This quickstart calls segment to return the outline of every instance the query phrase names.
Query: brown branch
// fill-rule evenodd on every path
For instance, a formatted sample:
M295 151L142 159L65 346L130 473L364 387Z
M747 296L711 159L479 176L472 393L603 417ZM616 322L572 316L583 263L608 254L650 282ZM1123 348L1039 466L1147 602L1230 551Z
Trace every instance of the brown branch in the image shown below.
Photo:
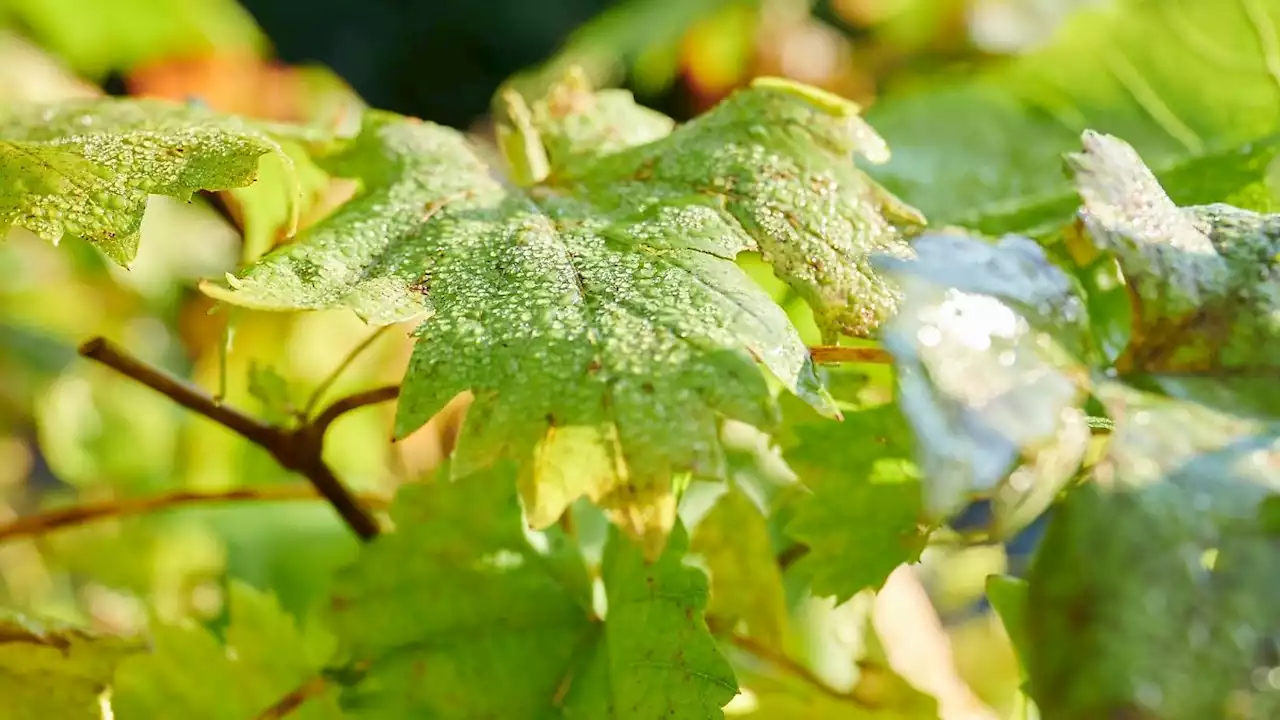
M179 405L205 416L235 432L255 444L268 447L277 441L278 429L217 402L209 394L133 357L104 338L99 337L88 341L79 348L79 354L89 359L94 360L168 397Z
M296 710L309 700L322 694L328 687L326 680L323 676L318 675L310 678L254 718L254 720L280 720Z
M808 348L814 363L856 363L879 364L891 364L893 359L890 353L880 348L829 346L812 346Z
M370 405L398 399L400 392L400 386L384 386L361 392L338 399L321 411L310 424L316 431L323 433L337 419L345 413Z
M345 412L373 401L366 398L351 402L339 399L321 415L327 417L325 424L309 423L293 430L271 426L215 401L206 393L133 357L102 338L94 338L80 347L80 354L105 365L165 395L179 404L221 424L268 451L282 467L304 475L315 488L334 508L349 527L363 540L368 540L378 535L379 529L375 519L337 478L322 458L323 437L329 423Z
M68 527L80 525L96 521L168 510L190 505L248 501L267 502L313 500L321 498L311 485L285 485L233 489L226 491L181 491L146 497L118 499L54 509L33 515L24 516L0 527L0 543L18 538L42 534ZM362 494L359 499L367 506L383 508L388 502L382 495Z

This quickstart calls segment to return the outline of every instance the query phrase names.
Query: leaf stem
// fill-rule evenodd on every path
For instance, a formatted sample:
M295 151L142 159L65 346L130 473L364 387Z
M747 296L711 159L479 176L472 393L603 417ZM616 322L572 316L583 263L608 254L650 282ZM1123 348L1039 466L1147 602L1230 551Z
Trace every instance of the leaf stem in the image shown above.
M377 329L352 349L328 375L325 379L320 382L313 391L304 406L302 413L302 418L309 418L318 406L325 393L330 389L343 372L348 369L353 362L370 347L392 326L387 324Z
M810 355L815 363L846 363L891 364L893 360L892 355L887 351L880 348L835 346L827 345L809 346Z
M329 688L324 675L317 675L310 678L281 698L261 713L255 716L254 720L279 720L291 714L309 700L322 694Z
M317 415L310 425L318 431L323 433L337 419L348 412L370 405L394 400L399 397L400 387L395 385L389 385L353 394L336 400Z
M383 388L336 401L320 415L323 422L307 423L296 429L275 427L217 402L206 393L132 356L103 338L94 338L80 347L81 354L165 395L180 405L214 420L268 451L282 467L303 475L334 508L349 527L363 540L373 539L379 531L376 521L357 499L337 478L322 458L323 438L328 426L339 416L353 409L396 397Z
M162 511L190 505L248 501L267 502L314 500L320 497L311 485L283 485L232 489L224 491L195 491L185 490L146 497L118 499L54 509L37 514L24 516L0 527L0 543L18 538L44 534L55 530L97 521ZM366 506L385 507L388 501L382 496L371 494L361 494L360 499Z

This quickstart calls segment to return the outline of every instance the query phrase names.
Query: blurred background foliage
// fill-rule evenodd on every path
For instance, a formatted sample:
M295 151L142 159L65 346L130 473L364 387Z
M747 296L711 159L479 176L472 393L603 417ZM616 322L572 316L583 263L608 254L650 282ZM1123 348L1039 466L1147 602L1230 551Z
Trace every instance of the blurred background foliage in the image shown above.
M640 100L681 120L694 116L758 75L784 75L867 104L940 77L966 76L1042 45L1066 16L1089 0L296 0L0 0L0 104L122 93L199 102L217 110L332 127L350 121L363 103L467 129L487 144L489 99L504 81L534 89L556 68L578 64L598 83L630 87ZM284 423L371 332L349 313L277 315L218 310L194 289L195 279L219 275L279 243L287 210L269 190L276 168L264 163L262 186L183 203L153 197L138 260L128 272L111 265L85 243L53 248L21 232L0 244L0 522L73 502L104 501L175 491L297 484L262 451L133 382L75 357L76 344L100 334L241 408ZM122 633L140 632L152 618L193 617L216 627L224 620L224 589L232 578L276 592L286 609L305 617L324 596L329 570L350 559L356 544L326 506L314 501L209 505L98 522L31 538L0 540L0 606ZM921 575L954 646L955 672L996 715L978 711L962 717L1011 716L1020 677L1000 625L978 602L986 574L1019 568L1032 535L1011 547L942 544L927 551ZM390 443L390 405L345 416L328 438L328 460L353 489L385 495L437 465L450 446L461 402L410 438ZM778 641L832 687L848 689L858 683L858 661L876 648L864 641L867 597L836 607L786 578L787 597L772 612ZM380 333L327 390L325 398L398 380L409 352L411 325ZM756 667L757 706L730 710L765 718L864 717L838 698L813 697ZM773 451L745 432L735 457L778 510L762 538L766 547L782 552L789 472ZM298 154L308 201L303 223L341 201L352 189L313 168ZM814 342L818 335L806 307L749 256L742 264L775 294ZM885 391L888 373L828 370L843 400ZM714 528L695 537L695 552L716 552Z

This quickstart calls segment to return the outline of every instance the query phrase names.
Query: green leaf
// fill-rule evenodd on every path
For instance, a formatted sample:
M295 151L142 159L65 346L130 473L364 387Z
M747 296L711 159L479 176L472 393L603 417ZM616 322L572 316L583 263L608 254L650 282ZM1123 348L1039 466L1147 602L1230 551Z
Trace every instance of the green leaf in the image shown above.
M204 628L188 624L161 625L153 631L153 652L130 657L117 668L112 698L113 709L119 718L183 717L216 720L242 720L255 717L320 672L333 653L333 637L315 624L299 629L293 618L281 609L274 597L234 581L229 588L230 623L222 643ZM289 717L304 720L336 719L341 716L334 693L327 693L309 699Z
M897 407L886 405L846 415L843 423L826 422L797 426L798 445L786 454L802 480L813 492L799 501L794 518L787 527L788 535L807 544L810 551L795 564L796 571L811 578L814 595L834 595L839 604L866 588L878 589L897 566L918 561L929 534L922 524L922 488L909 431Z
M1099 249L1115 255L1133 300L1133 326L1128 350L1117 364L1125 372L1226 374L1280 372L1280 262L1280 215L1261 215L1220 204L1180 209L1168 197L1132 147L1115 138L1090 132L1084 135L1084 152L1068 156L1083 203L1081 219L1088 236Z
M986 593L992 607L999 616L1021 663L1025 668L1026 658L1032 649L1027 634L1028 612L1028 581L1016 577L1003 575L990 575L985 582Z
M1280 10L1267 0L1118 0L1075 14L1048 45L976 77L884 99L868 115L895 150L894 160L874 175L890 189L921 208L935 223L951 223L990 233L1054 231L1070 219L1077 203L1059 169L1061 153L1074 149L1080 133L1089 127L1130 139L1180 202L1191 204L1224 201L1270 210L1276 200L1267 169L1280 144L1272 137L1280 123L1280 81L1276 76L1275 39L1280 29Z
M1224 414L1198 405L1137 392L1115 383L1104 383L1097 391L1117 420L1106 456L1095 471L1095 482L1072 492L1053 518L1030 576L1027 660L1034 695L1046 719L1127 715L1175 720L1214 717L1264 718L1280 709L1280 689L1260 681L1274 664L1280 633L1275 607L1280 595L1280 540L1259 522L1259 510L1280 491L1280 435L1276 426Z
M0 617L0 706L5 717L14 720L44 720L48 718L63 720L97 720L102 717L100 696L107 687L117 663L138 649L135 643L118 638L98 637L77 629L61 626L50 627L19 617Z
M20 107L0 117L0 164L6 179L0 191L0 232L19 225L54 243L65 235L82 238L96 245L114 261L127 266L135 255L148 194L170 195L186 201L197 190L221 190L245 186L256 179L259 157L272 152L288 163L278 144L260 130L239 119L157 101L97 100Z
M603 565L608 610L602 639L578 670L566 698L565 717L576 720L672 718L692 720L724 717L721 708L739 692L733 672L707 629L703 613L709 597L705 575L680 563L688 542L683 528L678 525L664 555L652 564L646 561L637 547L615 530L606 546Z
M375 324L428 315L404 381L396 427L397 437L415 430L460 391L476 395L459 443L455 472L463 475L503 454L524 459L523 498L535 527L545 527L583 494L604 505L631 532L648 538L651 555L674 520L671 478L686 473L714 477L723 474L723 453L716 435L722 417L768 428L777 413L754 358L791 389L830 411L805 348L783 311L732 261L740 251L756 250L812 304L827 332L867 332L892 310L895 294L869 267L870 252L904 255L909 251L883 210L904 221L909 212L861 174L849 160L855 149L883 156L883 145L847 105L833 109L791 89L763 86L740 91L706 115L654 141L590 157L583 150L614 150L618 138L604 132L619 116L619 95L585 96L570 85L531 109L551 147L548 182L522 191L500 185L455 130L371 112L359 139L322 163L334 174L362 179L364 191L299 239L221 286L205 284L211 296L247 307L282 310L348 307ZM640 141L657 131L652 127L626 141Z
M701 556L710 574L710 604L708 612L733 630L741 622L746 634L771 647L780 648L786 635L787 610L781 575L770 536L766 517L742 489L735 485L729 487L692 532L691 553Z
M925 482L925 509L929 516L942 519L966 506L974 493L992 493L996 535L1008 535L1039 515L1076 471L1091 436L1082 410L1087 369L1077 358L1090 356L1089 319L1068 275L1050 263L1041 248L1030 240L1012 235L993 244L962 234L927 234L914 242L918 260L885 259L881 265L904 291L901 311L883 330L884 345L895 356L900 405L917 438L916 448Z
M353 661L372 661L366 674L345 700L356 717L385 718L449 717L694 718L721 717L718 709L735 694L732 673L717 651L701 614L707 602L707 583L699 572L680 563L686 541L682 530L674 534L663 557L649 565L629 542L614 532L606 546L602 571L608 612L603 622L593 613L590 584L577 548L557 529L542 533L525 529L510 469L506 466L453 482L443 471L433 483L403 487L390 511L397 530L375 540L337 582L333 603L335 627Z

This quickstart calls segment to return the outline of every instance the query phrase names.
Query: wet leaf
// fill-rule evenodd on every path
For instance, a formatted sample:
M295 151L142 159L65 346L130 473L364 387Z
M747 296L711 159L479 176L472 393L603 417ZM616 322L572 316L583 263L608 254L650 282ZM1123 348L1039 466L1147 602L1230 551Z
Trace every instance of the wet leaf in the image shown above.
M1072 492L1055 514L1030 576L1027 662L1034 694L1045 719L1126 715L1174 720L1213 717L1262 719L1275 710L1280 689L1265 682L1280 636L1274 600L1280 595L1280 543L1259 521L1259 508L1280 491L1280 437L1276 426L1231 416L1194 404L1137 392L1114 383L1104 383L1097 389L1116 421L1107 454L1096 470L1094 482Z
M1084 152L1068 156L1083 203L1080 216L1088 236L1098 248L1115 255L1127 284L1133 308L1133 325L1128 351L1117 364L1120 370L1153 373L1204 373L1225 375L1252 372L1280 373L1280 215L1262 215L1221 204L1180 209L1168 197L1132 147L1115 138L1090 132L1084 135Z
M646 563L631 542L613 532L605 548L602 573L607 604L603 622L593 611L590 583L577 548L558 529L543 533L524 530L510 467L451 481L444 472L433 483L403 487L391 513L397 530L374 541L339 581L334 596L335 627L352 657L373 662L344 702L356 718L456 717L690 718L722 717L719 709L734 695L736 686L702 619L708 589L703 574L680 563L688 539L679 529L657 563Z
M992 243L961 234L928 234L914 242L917 260L885 259L882 264L889 276L900 284L905 296L899 313L884 329L884 346L893 353L898 371L899 404L917 438L916 446L925 486L925 511L934 518L945 518L967 505L973 493L994 493L994 533L1004 537L1038 516L1075 472L1087 448L1089 433L1083 410L1087 368L1081 361L1092 353L1085 307L1068 276L1050 262L1038 244L1014 235Z
M739 251L756 250L812 304L826 332L868 332L893 308L895 295L869 268L869 253L909 254L888 213L905 223L912 212L871 183L849 161L854 150L882 158L887 150L849 105L821 104L789 85L763 85L741 91L711 112L659 138L667 126L613 94L590 95L571 78L530 109L528 120L548 151L547 181L520 192L499 183L455 131L380 113L369 113L362 136L322 164L336 175L361 178L364 191L293 244L207 292L231 303L272 310L348 307L375 324L426 316L403 386L395 432L401 437L417 428L460 391L475 393L454 469L460 476L503 455L525 458L522 492L534 526L546 527L582 494L604 505L624 528L647 539L651 556L674 519L673 478L686 473L714 477L724 473L717 428L722 417L768 428L777 414L755 359L788 387L831 412L804 346L782 310L732 262ZM647 118L628 134L613 129L638 115Z
M259 157L272 152L289 162L274 140L245 121L163 102L106 99L23 106L0 117L0 165L6 172L0 194L0 231L19 225L54 243L66 236L79 237L94 244L116 263L128 266L135 254L148 194L170 195L186 201L197 190L222 190L244 186L256 180Z

